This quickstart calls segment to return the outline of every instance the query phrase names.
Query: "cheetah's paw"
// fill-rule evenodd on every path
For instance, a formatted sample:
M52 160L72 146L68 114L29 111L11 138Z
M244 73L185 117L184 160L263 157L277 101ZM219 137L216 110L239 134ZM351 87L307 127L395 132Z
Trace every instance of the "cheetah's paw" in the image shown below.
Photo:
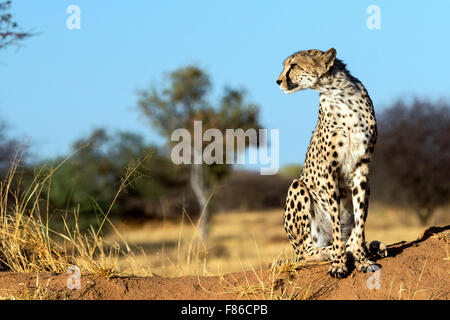
M329 275L335 278L339 278L339 279L343 278L348 274L348 270L346 266L342 264L332 263L332 264L329 269L328 272Z

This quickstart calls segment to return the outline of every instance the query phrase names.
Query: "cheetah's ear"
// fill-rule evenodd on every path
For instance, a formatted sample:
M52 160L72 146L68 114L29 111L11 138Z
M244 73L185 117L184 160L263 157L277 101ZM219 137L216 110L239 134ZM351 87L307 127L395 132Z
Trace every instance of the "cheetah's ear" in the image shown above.
M320 77L321 76L327 72L331 67L333 65L336 58L336 49L332 48L322 54L319 61L321 68L319 68L318 72Z

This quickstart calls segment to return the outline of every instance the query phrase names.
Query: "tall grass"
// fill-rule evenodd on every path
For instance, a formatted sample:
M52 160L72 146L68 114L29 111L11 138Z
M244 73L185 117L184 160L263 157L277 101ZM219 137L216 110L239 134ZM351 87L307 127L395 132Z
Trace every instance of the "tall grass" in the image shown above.
M49 227L49 199L42 196L44 189L49 196L52 176L67 159L66 159L49 171L44 168L36 173L31 183L22 190L17 187L13 188L15 179L20 183L20 177L17 173L19 161L14 161L6 177L0 183L0 270L18 272L54 272L59 273L66 272L70 264L80 268L81 272L101 275L108 278L115 275L128 274L130 270L119 266L119 258L123 257L130 261L135 270L134 254L127 243L122 240L107 244L102 237L102 227L108 223L113 231L117 231L108 216L118 196L130 182L133 174L142 162L138 162L130 165L112 202L107 212L100 211L102 215L102 221L96 230L92 225L87 233L81 233L79 226L78 211L66 212L66 217L61 216L64 227L64 232L56 232ZM67 223L67 215L73 215L72 224ZM151 273L147 270L139 270L147 274Z

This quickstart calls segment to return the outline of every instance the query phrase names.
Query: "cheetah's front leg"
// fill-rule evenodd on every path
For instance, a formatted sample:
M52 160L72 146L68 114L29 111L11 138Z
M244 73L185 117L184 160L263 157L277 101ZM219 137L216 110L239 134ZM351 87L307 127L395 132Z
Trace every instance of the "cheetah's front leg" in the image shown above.
M367 249L365 243L365 224L368 212L369 191L368 174L368 164L366 163L360 162L360 166L355 169L352 181L352 199L355 225L351 235L348 241L348 244L354 257L356 269L361 272L371 272L376 270L376 266L374 262L367 259Z
M331 265L328 272L331 276L338 278L342 278L346 276L348 272L346 264L347 261L345 251L345 244L342 238L339 211L340 196L339 194L338 181L335 174L329 174L328 184L329 206L332 224L332 232L333 238L332 255L331 253L332 260ZM332 169L331 165L329 169Z

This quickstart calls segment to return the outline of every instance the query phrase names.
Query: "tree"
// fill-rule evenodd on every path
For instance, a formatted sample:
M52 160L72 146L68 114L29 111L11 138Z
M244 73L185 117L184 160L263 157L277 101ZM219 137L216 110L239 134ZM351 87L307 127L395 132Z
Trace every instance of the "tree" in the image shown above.
M32 34L25 32L21 31L17 23L13 20L12 16L9 11L11 7L11 1L4 1L0 3L0 49L4 49L10 46L19 46L21 41L31 36Z
M153 87L148 90L138 90L138 108L154 128L170 143L175 144L170 140L173 130L180 128L188 130L194 137L194 121L201 121L203 131L212 128L218 129L223 135L227 128L240 128L245 131L250 128L259 129L259 109L257 105L245 102L245 91L238 89L226 88L217 107L213 107L207 98L211 88L210 77L203 71L195 66L186 66L170 73L165 80L168 85L160 91ZM190 184L202 211L199 222L200 235L203 241L206 237L206 227L210 211L207 206L212 186L228 174L231 169L230 166L214 162L210 165L198 164L190 164ZM250 144L247 140L246 147ZM194 149L194 153L199 151Z
M388 201L398 202L413 208L421 222L425 224L433 214L436 208L449 202L450 196L450 106L444 102L433 103L423 100L416 99L409 107L404 102L399 101L389 108L383 111L378 118L379 135L374 155L373 167L374 193Z

